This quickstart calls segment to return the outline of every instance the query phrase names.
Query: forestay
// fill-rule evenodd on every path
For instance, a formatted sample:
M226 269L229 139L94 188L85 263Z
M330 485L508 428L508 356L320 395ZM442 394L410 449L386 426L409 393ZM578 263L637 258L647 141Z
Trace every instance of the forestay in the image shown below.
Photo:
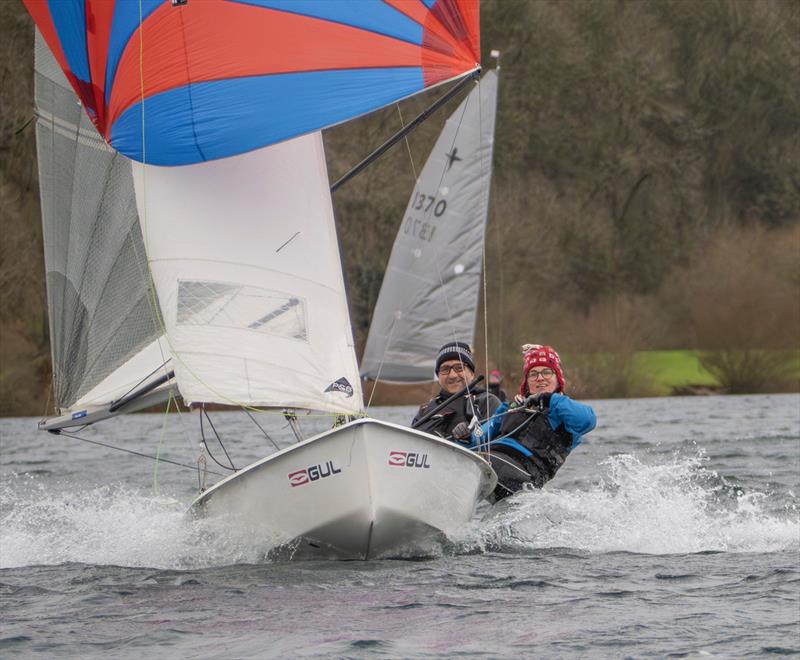
M127 393L168 358L158 345L159 332L147 275L147 265L139 227L130 162L107 146L85 114L65 76L37 31L35 55L35 93L37 142L52 357L55 405L62 411L107 403Z
M134 164L134 176L145 243L164 318L179 389L185 401L303 408L334 412L359 413L363 406L350 326L321 135L316 133L222 160L177 167Z
M372 320L360 374L369 379L405 383L430 381L433 377L436 352L445 341L456 340L473 343L480 288L485 227L488 209L498 77L490 70L446 122L413 191L394 245Z

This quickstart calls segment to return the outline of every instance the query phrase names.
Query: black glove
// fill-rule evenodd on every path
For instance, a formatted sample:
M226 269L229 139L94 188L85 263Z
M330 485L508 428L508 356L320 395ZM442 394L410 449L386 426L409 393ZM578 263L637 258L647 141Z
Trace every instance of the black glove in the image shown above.
M452 438L459 441L463 441L468 439L471 437L471 433L469 427L466 422L461 422L455 426L451 432Z
M528 396L527 403L529 407L536 408L540 410L548 409L552 395L552 392L541 392L534 395Z

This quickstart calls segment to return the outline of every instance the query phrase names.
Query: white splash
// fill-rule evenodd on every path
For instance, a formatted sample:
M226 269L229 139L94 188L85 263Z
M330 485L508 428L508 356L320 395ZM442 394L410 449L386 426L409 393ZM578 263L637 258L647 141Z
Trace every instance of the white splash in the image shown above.
M796 504L790 501L778 515L770 509L770 495L759 492L743 493L732 488L715 473L703 467L704 457L678 458L649 465L632 455L622 455L603 461L609 475L587 491L568 491L547 487L541 491L525 492L497 506L478 523L473 524L457 542L461 548L501 548L517 551L563 547L594 553L622 551L653 554L678 554L708 551L739 552L772 552L800 548L800 518Z
M568 548L591 553L622 551L653 554L680 554L707 551L742 552L771 552L800 549L800 517L793 493L784 494L783 510L776 513L774 497L762 492L741 493L730 487L717 474L704 468L704 457L659 459L649 464L630 454L605 460L606 477L588 490L570 491L547 487L543 490L523 493L497 506L453 539L455 553L494 550L524 552L546 548ZM29 476L11 476L0 487L0 568L75 562L91 564L176 569L190 569L264 561L281 540L240 528L231 520L194 519L186 514L186 504L172 497L149 494L121 486L58 490ZM431 548L430 556L439 556L441 548Z
M255 538L249 530L238 530L230 521L197 519L187 515L185 504L174 498L143 493L119 486L104 486L80 492L54 492L30 477L14 477L5 480L0 490L0 568L75 562L102 565L182 569L263 561L268 551L278 543L275 539Z

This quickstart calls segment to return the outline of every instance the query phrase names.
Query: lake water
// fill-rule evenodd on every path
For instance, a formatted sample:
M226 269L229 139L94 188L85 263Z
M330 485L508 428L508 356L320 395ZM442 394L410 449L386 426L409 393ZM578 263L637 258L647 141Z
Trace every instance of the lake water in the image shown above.
M35 418L0 419L0 616L0 653L5 657L223 657L228 658L514 656L569 657L751 657L800 654L800 395L597 400L598 427L543 491L523 493L501 510L482 505L475 520L428 557L359 562L274 562L265 558L268 550L211 521L190 520L183 513L197 491L197 472L37 431ZM193 465L199 451L197 416L155 414L107 421L80 433L83 437ZM242 465L269 452L270 445L249 419L234 413L211 413L235 464ZM291 440L281 417L261 414L258 419L280 445ZM414 411L410 408L376 408L372 416L405 424ZM321 419L302 419L304 430L321 429Z

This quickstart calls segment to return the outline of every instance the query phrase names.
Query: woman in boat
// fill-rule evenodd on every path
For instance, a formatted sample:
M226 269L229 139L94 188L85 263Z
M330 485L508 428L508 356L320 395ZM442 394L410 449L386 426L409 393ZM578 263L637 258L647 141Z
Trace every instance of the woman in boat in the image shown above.
M565 380L559 355L552 347L527 343L523 348L524 362L523 377L518 394L510 406L503 405L483 430L491 440L491 461L499 480L493 496L496 501L525 489L540 488L554 476L572 450L581 443L584 435L596 427L596 417L592 407L572 400L565 392ZM476 448L481 443L473 443Z
M439 382L440 390L438 394L420 407L412 423L412 427L441 437L454 440L468 445L472 440L472 429L488 421L500 406L500 400L479 386L471 387L469 392L450 403L418 426L419 420L454 394L462 390L474 380L475 372L474 358L469 345L463 342L454 341L446 344L439 349L435 364L435 374Z

